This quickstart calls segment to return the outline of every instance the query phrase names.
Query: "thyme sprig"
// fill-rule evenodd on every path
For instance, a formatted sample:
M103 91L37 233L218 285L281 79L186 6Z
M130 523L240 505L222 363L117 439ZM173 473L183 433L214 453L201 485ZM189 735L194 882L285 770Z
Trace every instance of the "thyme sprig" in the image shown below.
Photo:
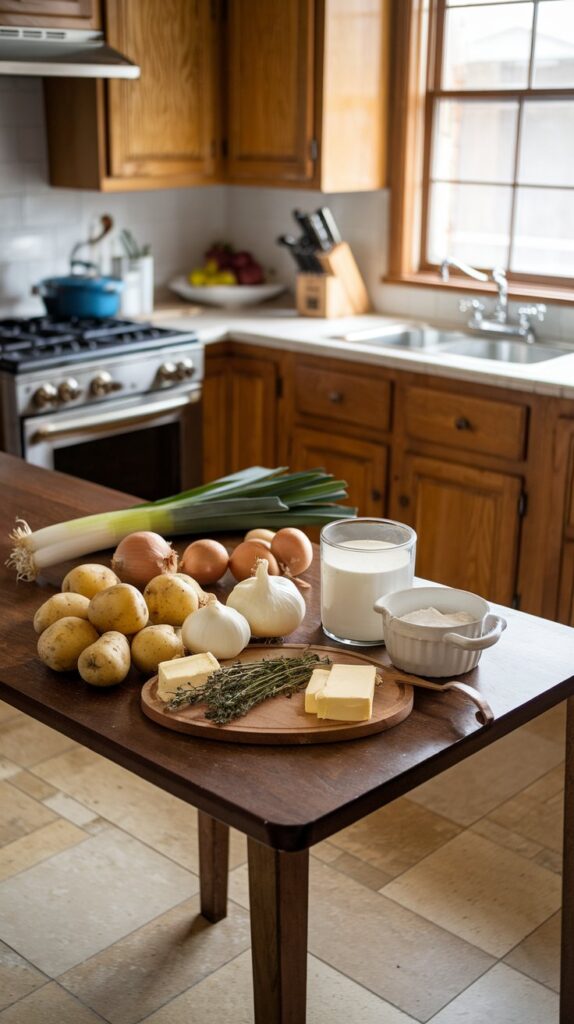
M200 687L179 686L175 694L167 705L167 710L173 711L185 706L203 703L207 705L206 718L218 725L223 725L246 714L252 708L267 699L282 694L289 697L307 685L314 669L319 666L332 664L329 658L322 658L307 650L299 657L265 658L258 662L248 663L237 662L229 667L220 669L211 674L204 685Z

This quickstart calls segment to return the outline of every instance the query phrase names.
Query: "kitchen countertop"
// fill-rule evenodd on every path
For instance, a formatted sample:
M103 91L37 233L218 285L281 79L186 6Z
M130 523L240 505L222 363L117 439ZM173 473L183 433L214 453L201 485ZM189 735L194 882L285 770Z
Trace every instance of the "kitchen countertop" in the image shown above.
M378 314L332 319L300 317L293 308L273 306L230 310L193 307L186 313L186 306L175 303L157 307L152 320L179 329L197 331L202 342L207 345L228 339L266 347L370 364L431 375L482 383L489 385L569 399L574 399L574 350L550 361L527 365L503 363L451 354L431 354L423 352L381 348L371 345L339 340L334 336L358 330L401 323L418 323L412 319ZM432 325L463 331L460 324Z

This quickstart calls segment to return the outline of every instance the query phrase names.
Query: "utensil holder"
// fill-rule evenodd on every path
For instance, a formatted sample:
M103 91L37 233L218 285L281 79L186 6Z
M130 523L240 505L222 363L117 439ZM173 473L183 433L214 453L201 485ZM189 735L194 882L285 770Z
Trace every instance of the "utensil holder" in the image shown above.
M361 314L368 312L371 306L367 290L349 245L343 242L335 246L328 252L318 252L317 257L324 270L324 274L306 273L298 274L296 286L296 303L298 312L304 316L331 318Z

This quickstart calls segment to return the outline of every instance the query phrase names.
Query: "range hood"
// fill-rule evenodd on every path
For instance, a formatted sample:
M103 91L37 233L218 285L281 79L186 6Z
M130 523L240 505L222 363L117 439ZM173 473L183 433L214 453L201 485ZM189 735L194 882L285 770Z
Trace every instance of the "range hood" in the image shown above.
M140 69L123 55L106 44L102 32L88 30L5 26L0 25L0 75L10 75L100 78L124 78L133 79L140 77Z

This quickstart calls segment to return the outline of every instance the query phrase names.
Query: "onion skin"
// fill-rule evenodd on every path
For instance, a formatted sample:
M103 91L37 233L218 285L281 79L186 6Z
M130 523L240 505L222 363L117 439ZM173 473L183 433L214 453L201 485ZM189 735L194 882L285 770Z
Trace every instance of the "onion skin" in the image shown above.
M268 564L268 573L272 576L280 575L279 566L276 559L265 543L255 540L248 540L239 544L232 553L229 563L230 570L237 581L241 581L250 577L255 571L258 559L265 559Z
M227 550L220 542L209 539L203 539L192 542L184 551L179 566L179 573L187 574L202 586L215 583L225 574L229 563L229 556Z
M112 559L112 568L121 581L137 587L143 589L151 579L158 575L175 572L177 568L177 553L165 539L158 534L150 531L139 531L128 535L118 545Z
M275 535L275 532L266 528L254 528L247 532L244 538L245 541L254 540L264 540L270 543Z
M309 568L313 560L313 550L311 542L305 533L297 528L287 527L276 532L271 544L271 551L277 561L282 572L287 575L293 577Z

